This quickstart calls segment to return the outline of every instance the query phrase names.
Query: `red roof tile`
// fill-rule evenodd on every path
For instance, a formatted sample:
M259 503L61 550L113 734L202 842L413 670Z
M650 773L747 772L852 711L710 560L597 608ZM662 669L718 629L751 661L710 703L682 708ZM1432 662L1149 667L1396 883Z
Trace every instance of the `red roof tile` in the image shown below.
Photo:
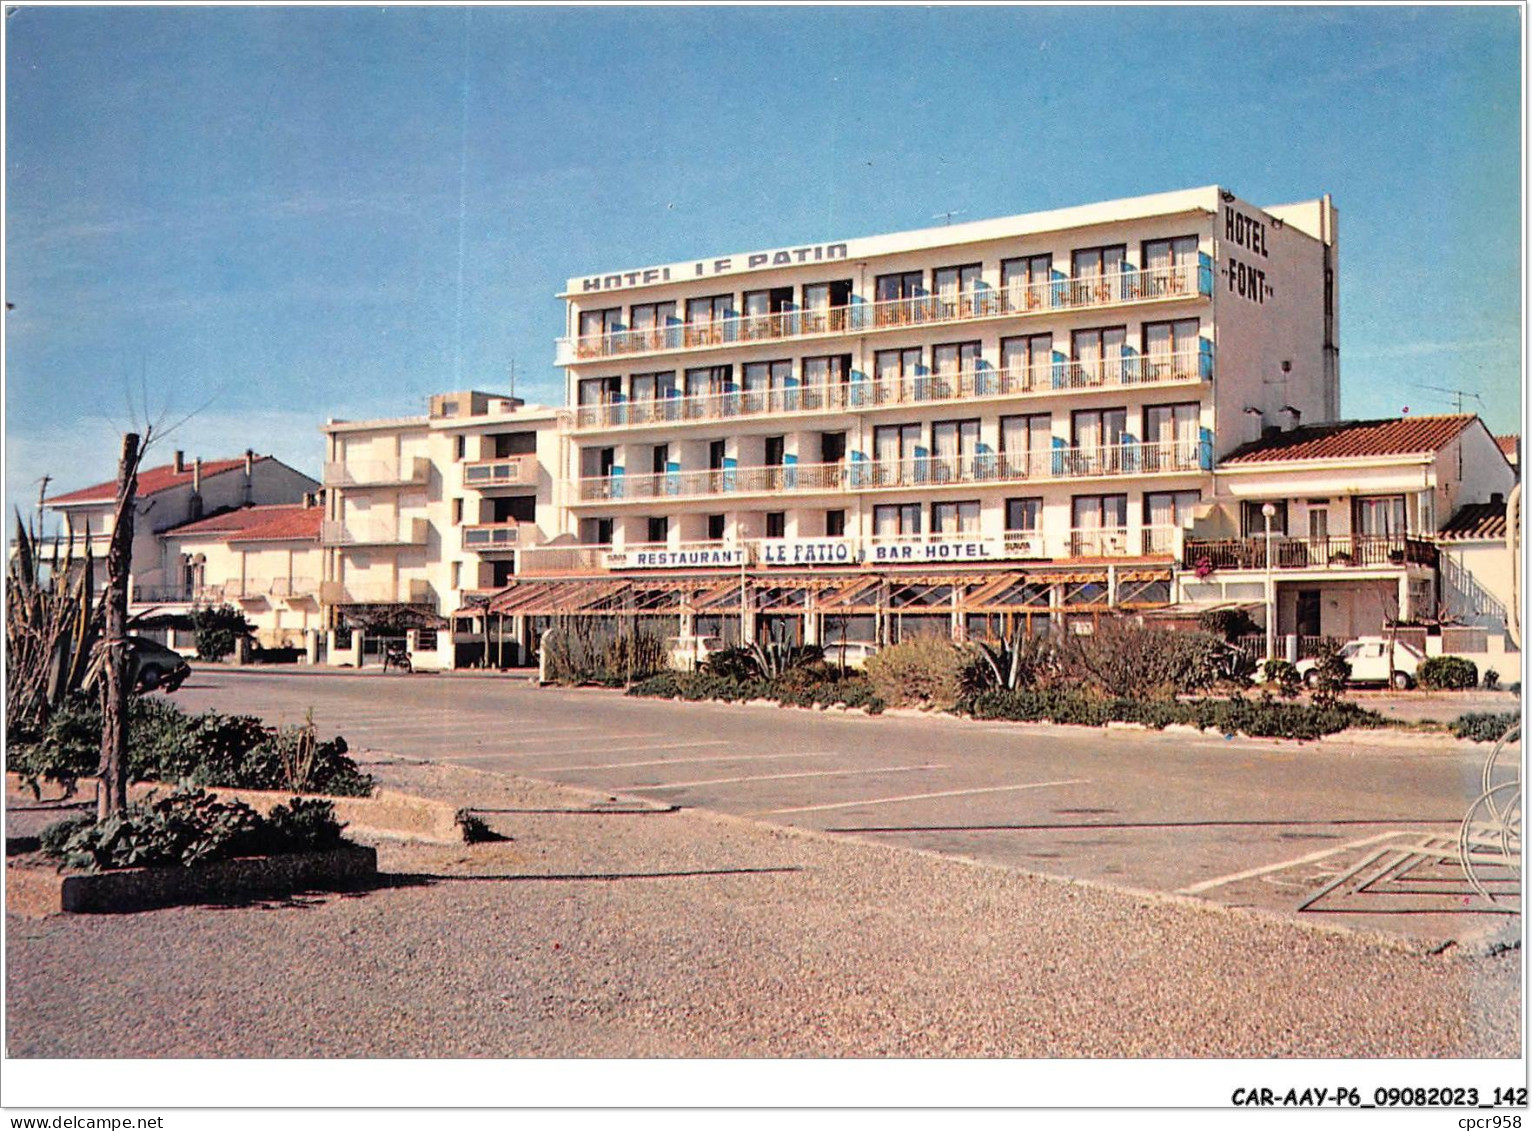
M165 534L180 537L203 537L226 542L276 540L318 540L323 514L322 507L306 507L296 504L273 504L247 507L227 511L168 530Z
M1519 450L1520 440L1519 434L1495 436L1496 442L1502 452L1509 458L1513 458L1517 456Z
M1507 527L1505 502L1490 502L1463 505L1439 531L1439 538L1452 541L1473 540L1502 540L1506 538Z
M1241 446L1222 461L1224 465L1303 460L1325 460L1435 453L1458 436L1476 418L1471 414L1426 416L1306 426L1273 435Z
M172 463L146 469L141 468L138 474L137 496L145 497L179 486L192 483L194 467L188 462L182 472L177 472ZM49 505L113 501L116 496L116 481L112 480L46 499ZM240 458L202 462L201 472L203 479L243 467L244 459ZM266 460L271 456L255 456L256 463Z

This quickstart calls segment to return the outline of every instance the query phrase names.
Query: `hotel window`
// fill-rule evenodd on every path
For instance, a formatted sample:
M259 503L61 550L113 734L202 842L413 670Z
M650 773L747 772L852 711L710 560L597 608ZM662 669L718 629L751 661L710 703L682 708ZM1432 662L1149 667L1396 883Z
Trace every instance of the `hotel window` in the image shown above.
M661 419L675 419L678 414L678 406L675 402L678 390L675 371L657 373L633 374L630 381L631 418L635 424Z
M931 504L931 532L941 535L978 535L980 528L980 503L976 500L971 501L937 502Z
M685 371L687 397L718 397L735 392L733 367L726 365L689 369ZM734 407L732 402L722 406L722 411L726 414L732 414Z
M670 449L668 444L657 444L653 446L651 467L654 474L661 475L666 473L669 460Z
M782 316L793 311L793 287L783 287L745 292L742 297L742 312L743 318L742 337L747 340L779 338L793 330L792 322Z
M979 368L981 359L981 342L969 342L937 345L932 347L933 396L960 396L973 391L974 375Z
M933 275L933 283L940 305L939 309L943 317L970 317L976 312L975 294L982 289L982 264L968 264L959 266L937 268Z
M1168 553L1173 551L1173 531L1186 526L1192 520L1193 509L1201 499L1200 491L1187 491L1146 493L1143 497L1144 553Z
M802 289L803 327L804 333L817 333L842 330L846 329L845 310L851 303L852 280L839 280L825 283L805 284Z
M1201 407L1196 402L1146 406L1144 410L1144 470L1179 468L1192 469L1198 466L1198 441Z
M606 377L581 379L578 384L577 393L578 404L583 406L611 404L620 398L621 377Z
M763 443L764 458L763 462L765 466L774 467L782 466L785 461L785 436L765 436Z
M1042 499L1038 497L1011 498L1006 500L1006 529L1008 533L1038 534L1042 527Z
M1052 448L1051 417L1049 413L1001 417L1000 425L1000 441L1003 464L1003 474L1007 477L1029 476L1046 474L1050 466L1050 453Z
M579 336L583 339L610 335L622 329L621 321L622 313L621 307L600 310L582 311L579 317Z
M1125 244L1100 247L1077 249L1072 254L1072 272L1076 279L1090 279L1115 276L1122 272L1126 251Z
M1049 291L1046 285L1052 277L1052 255L1050 253L1004 260L1001 264L1001 283L1006 296L1008 310L1024 310L1035 309L1048 305Z
M921 534L922 530L921 514L922 510L921 505L917 503L876 505L874 509L874 537L882 539Z
M662 544L668 542L669 524L669 517L661 516L647 518L647 541L652 544Z
M825 519L825 533L827 537L844 537L846 525L846 511L842 509L826 510Z
M1198 260L1198 241L1194 235L1146 241L1142 244L1142 264L1145 275L1139 281L1152 288L1150 294L1189 292L1195 283L1194 271Z
M1354 500L1354 530L1360 535L1370 537L1397 538L1405 535L1407 531L1405 499L1403 495L1360 497Z
M900 324L915 321L924 310L927 292L924 285L924 273L919 271L877 276L875 286L875 323L879 325Z
M767 512L765 516L765 525L766 537L772 539L780 539L785 537L785 512Z
M978 447L980 423L977 419L956 421L939 421L932 424L932 442L933 458L930 470L932 478L937 482L959 481L964 478L964 468L969 465Z
M1199 322L1196 318L1176 321L1145 323L1142 331L1143 353L1147 359L1142 379L1147 380L1169 379L1192 379L1198 375Z
M1126 432L1126 408L1083 410L1072 413L1072 437L1074 450L1071 455L1073 471L1077 474L1116 474L1122 472L1122 446Z
M1241 517L1243 533L1247 537L1262 538L1265 531L1265 519L1261 510L1267 500L1244 500L1241 504ZM1288 500L1284 499L1268 500L1273 503L1276 512L1271 519L1271 530L1274 535L1283 535L1287 534L1288 514Z
M1125 494L1076 496L1072 500L1071 556L1097 556L1126 550L1127 498Z
M917 458L924 454L921 425L912 423L903 425L879 426L874 429L874 450L873 485L890 486L924 479L924 461Z
M606 546L611 544L614 524L611 518L580 519L579 530L580 544Z
M1122 384L1124 379L1124 350L1126 343L1126 326L1073 331L1071 338L1073 364L1070 385L1074 387L1105 384Z
M802 378L805 408L843 407L847 400L847 387L850 381L851 355L834 355L822 357L805 357L802 362Z
M726 527L726 516L722 514L712 514L707 516L707 537L709 541L717 542L724 540Z
M745 411L759 413L781 409L785 403L781 391L787 388L792 376L792 364L790 360L745 363L742 368L742 384L745 397ZM778 390L778 396L772 397L772 390Z
M678 324L675 301L657 303L637 304L630 307L629 329L633 338L637 340L637 348L662 348L670 343L666 330Z
M686 321L685 344L690 345L721 344L725 339L725 324L732 316L733 295L719 295L688 299L686 303Z
M1005 391L1017 391L1049 386L1051 382L1052 350L1052 334L1006 338L1001 340L1001 364Z
M900 350L884 350L875 352L874 376L878 386L876 396L879 403L917 399L924 399L926 383L922 365L922 350L918 347Z
M709 443L709 470L717 471L723 468L726 457L726 440L716 440Z

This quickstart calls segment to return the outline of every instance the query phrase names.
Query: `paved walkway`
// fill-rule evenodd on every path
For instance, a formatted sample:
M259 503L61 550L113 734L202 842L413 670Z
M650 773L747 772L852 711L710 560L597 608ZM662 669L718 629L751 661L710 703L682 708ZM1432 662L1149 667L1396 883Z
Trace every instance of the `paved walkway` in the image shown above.
M731 817L639 804L598 812L603 795L461 767L400 763L373 767L386 782L478 808L509 841L456 848L383 846L390 885L365 893L232 908L183 908L140 914L8 921L8 1050L13 1057L814 1056L1499 1057L1518 1055L1519 960L1513 955L1474 958L1457 947L1432 955L1371 936L1315 928L1212 905L1031 876L1016 870ZM84 991L80 971L100 973Z

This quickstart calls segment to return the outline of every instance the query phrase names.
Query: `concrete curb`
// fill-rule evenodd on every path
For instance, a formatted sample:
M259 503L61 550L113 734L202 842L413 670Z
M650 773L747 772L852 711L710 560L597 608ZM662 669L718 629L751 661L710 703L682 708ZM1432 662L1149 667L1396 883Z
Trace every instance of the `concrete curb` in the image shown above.
M7 865L6 904L8 912L33 918L58 913L122 913L194 903L220 903L247 897L289 895L299 891L346 890L370 881L376 874L376 849L346 843L330 851L273 856L237 858L187 867L136 868L90 874L60 874L51 864L16 860Z

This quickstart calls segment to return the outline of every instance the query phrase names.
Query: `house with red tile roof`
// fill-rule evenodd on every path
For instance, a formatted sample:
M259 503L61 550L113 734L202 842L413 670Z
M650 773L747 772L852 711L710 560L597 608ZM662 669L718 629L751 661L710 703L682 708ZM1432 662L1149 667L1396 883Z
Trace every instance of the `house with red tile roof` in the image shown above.
M1520 434L1496 435L1496 441L1509 462L1519 475L1519 460Z
M216 513L260 505L297 504L319 490L319 482L273 457L248 451L239 457L214 460L188 459L178 450L169 463L141 468L138 474L131 567L131 603L136 606L186 600L184 580L175 561L166 561L162 533ZM62 518L60 538L67 544L72 541L76 557L83 552L87 539L93 556L104 557L114 525L116 480L109 480L46 498L44 507Z
M1509 589L1500 582L1499 556L1508 559L1503 526L1504 500L1517 478L1500 442L1476 415L1460 414L1328 423L1274 430L1231 451L1213 469L1212 496L1200 505L1182 543L1179 599L1190 604L1249 603L1259 619L1274 607L1277 635L1295 640L1376 635L1392 622L1450 622L1502 627ZM1456 550L1447 553L1449 577L1443 577L1443 550L1458 529L1490 530L1495 508L1503 515L1499 535L1486 540L1497 549L1478 562L1466 562Z
M166 573L180 578L181 595L198 604L228 604L237 607L255 627L257 640L266 647L303 647L307 631L320 629L320 586L323 565L320 538L324 509L313 494L300 503L252 505L221 512L160 532Z

